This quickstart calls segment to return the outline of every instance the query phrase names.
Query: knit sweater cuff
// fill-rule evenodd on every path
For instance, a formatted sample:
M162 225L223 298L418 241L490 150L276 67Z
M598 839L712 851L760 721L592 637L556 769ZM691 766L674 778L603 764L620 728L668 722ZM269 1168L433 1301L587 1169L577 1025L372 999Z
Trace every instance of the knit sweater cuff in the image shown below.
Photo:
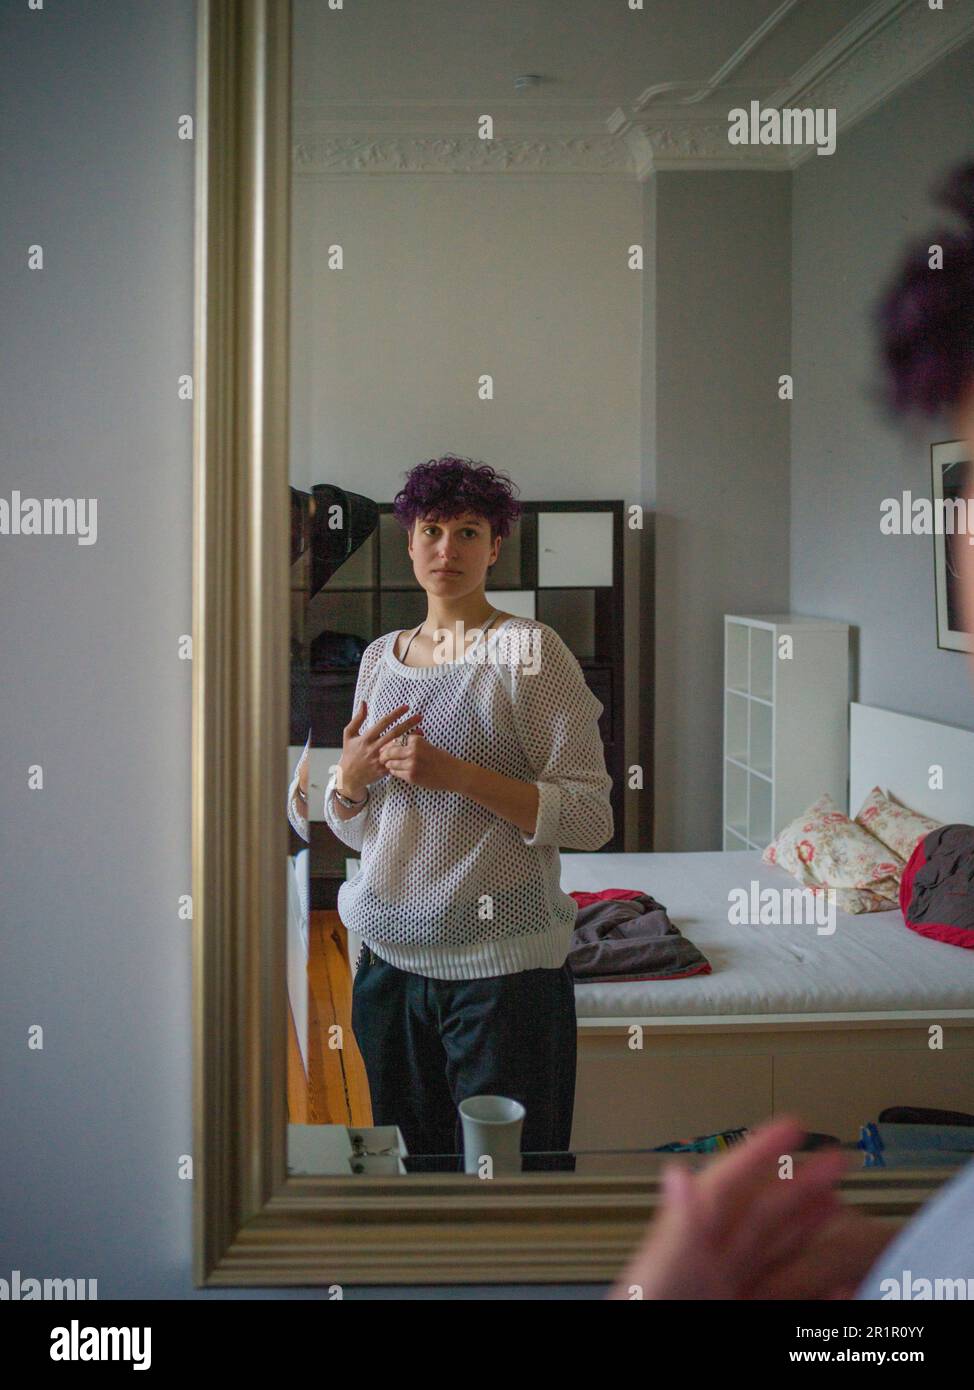
M298 809L296 795L299 785L298 777L296 776L289 789L287 811L289 820L296 833L305 841L310 842L310 834L308 820Z
M332 798L332 793L338 786L337 773L329 779L325 790L324 805L326 821L334 833L346 844L357 851L362 851L363 847L366 817L371 805L371 797L367 798L365 805L354 815L347 818L341 817L336 810Z
M531 847L550 845L558 846L561 805L561 789L557 783L539 781L534 784L539 790L539 801L536 825L533 835L522 834L523 843Z

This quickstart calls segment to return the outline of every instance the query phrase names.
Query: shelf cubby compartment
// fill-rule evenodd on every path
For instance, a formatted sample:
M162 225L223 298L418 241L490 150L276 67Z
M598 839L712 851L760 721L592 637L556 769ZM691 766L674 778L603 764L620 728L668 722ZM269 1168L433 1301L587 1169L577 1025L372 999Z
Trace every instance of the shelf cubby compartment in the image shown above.
M519 589L523 583L522 552L523 546L522 523L520 518L513 523L509 536L502 539L498 558L486 580L486 590Z
M305 619L313 628L316 633L324 630L356 636L369 631L371 624L371 595L364 591L346 591L340 593L325 589L314 596L306 605Z
M739 763L748 763L748 708L751 703L746 696L727 690L725 694L725 755Z
M376 538L374 532L345 560L328 580L328 588L333 591L355 589L370 590L373 585L373 576L375 560L375 546Z
M749 629L745 624L727 622L725 630L726 649L725 653L726 673L726 684L729 689L746 693L749 689Z
M417 626L424 621L427 611L426 595L420 590L383 590L379 597L380 631L388 631L396 629L409 629Z
M724 823L726 828L746 840L748 831L748 772L725 759L725 790Z
M749 780L748 805L748 838L753 845L763 849L772 839L772 783L753 771L748 774Z
M753 626L750 630L750 663L749 690L751 695L770 702L773 698L775 649L774 632L768 628Z
M538 512L537 550L538 588L583 587L611 587L613 583L614 553L613 544L614 535L612 513L605 511L542 511Z
M597 608L595 591L591 589L545 589L538 588L536 605L538 619L555 629L574 656L580 661L591 661L597 659L601 642L608 635L599 633L597 625Z
M408 534L391 511L379 516L379 588L417 587L414 569L408 551Z
M750 768L770 778L773 773L773 708L753 699L748 701L749 711L749 755L747 761Z

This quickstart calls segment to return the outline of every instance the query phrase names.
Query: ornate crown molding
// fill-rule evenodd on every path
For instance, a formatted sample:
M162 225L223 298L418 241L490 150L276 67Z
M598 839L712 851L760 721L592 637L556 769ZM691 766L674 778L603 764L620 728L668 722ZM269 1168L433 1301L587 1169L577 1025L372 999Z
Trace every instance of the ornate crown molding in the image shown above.
M514 173L599 174L633 178L635 171L626 143L611 135L582 136L573 138L511 138L482 140L474 136L399 136L369 137L349 135L334 137L319 134L297 140L293 147L293 167L296 174L455 174Z
M685 111L654 114L652 118L628 118L621 109L614 114L613 120L619 134L629 149L636 178L642 181L663 170L762 169L784 169L789 167L781 149L773 146L734 146L729 141L727 111L736 103L730 102L717 114L711 111L689 116Z
M773 104L836 108L838 131L846 131L974 35L974 5L945 5L944 10L933 10L906 0L899 0L885 22L876 25L866 39L851 47L847 46L828 71L809 82L800 71L789 85L771 99ZM790 151L789 166L794 168L815 152L801 146Z

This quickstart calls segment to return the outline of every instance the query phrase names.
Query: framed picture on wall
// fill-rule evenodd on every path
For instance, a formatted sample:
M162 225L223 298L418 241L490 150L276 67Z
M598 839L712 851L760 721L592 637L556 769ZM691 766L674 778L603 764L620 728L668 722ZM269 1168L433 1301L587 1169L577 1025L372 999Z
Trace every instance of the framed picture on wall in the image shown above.
M934 521L935 572L938 648L966 652L974 651L974 634L964 629L959 599L959 548L974 540L974 502L969 507L971 459L965 444L960 441L939 442L931 445L932 490Z

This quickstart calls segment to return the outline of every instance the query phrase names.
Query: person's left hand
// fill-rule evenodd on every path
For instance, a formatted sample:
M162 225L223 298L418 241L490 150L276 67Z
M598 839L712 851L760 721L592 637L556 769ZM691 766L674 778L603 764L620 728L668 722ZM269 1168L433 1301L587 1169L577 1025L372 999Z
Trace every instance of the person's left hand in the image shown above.
M460 761L447 751L429 743L419 728L413 728L405 745L394 739L380 751L380 760L390 774L413 785L432 790L448 791L456 788L456 774Z

